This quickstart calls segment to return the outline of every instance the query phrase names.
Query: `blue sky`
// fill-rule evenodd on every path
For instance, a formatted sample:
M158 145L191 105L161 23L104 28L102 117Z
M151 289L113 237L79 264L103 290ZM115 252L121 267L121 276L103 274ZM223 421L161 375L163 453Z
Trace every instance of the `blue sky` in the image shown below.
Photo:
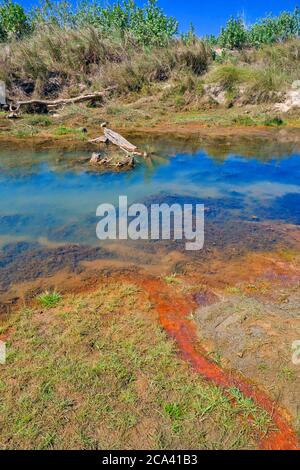
M188 28L191 21L194 23L197 33L201 35L208 34L215 34L219 32L220 28L227 20L232 15L243 14L247 23L253 22L258 18L270 13L277 14L283 10L293 10L297 4L300 6L300 1L294 0L206 0L159 0L159 3L167 13L174 16L179 20L180 26L180 30L184 31ZM31 0L19 0L24 6L28 7L39 2ZM137 0L137 4L143 4L144 0Z

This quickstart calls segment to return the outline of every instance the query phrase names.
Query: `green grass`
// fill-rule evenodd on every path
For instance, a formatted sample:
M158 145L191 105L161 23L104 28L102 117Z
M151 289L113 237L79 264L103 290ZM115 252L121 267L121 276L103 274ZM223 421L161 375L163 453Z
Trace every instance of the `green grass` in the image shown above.
M47 308L51 308L55 306L60 302L62 298L61 294L55 291L51 292L46 291L46 292L43 293L37 296L37 299L40 304L44 307Z
M52 125L53 123L52 119L45 115L37 115L39 114L35 115L29 116L31 115L26 116L26 121L29 125L34 126L48 127Z
M165 413L173 420L177 420L181 418L182 416L182 411L180 405L176 403L169 403L164 406Z
M100 286L98 291L90 294L64 297L64 303L52 308L50 317L47 310L27 309L12 317L6 327L9 334L7 345L8 356L6 365L1 368L0 393L0 448L5 449L99 449L103 448L120 449L166 449L171 448L198 449L228 449L253 448L261 430L265 433L271 425L264 412L245 399L235 391L235 399L231 394L203 381L178 355L174 344L159 327L151 313L152 307L144 293L131 284L121 284L110 282Z
M38 134L40 132L34 126L25 124L26 123L21 122L20 123L14 124L11 132L13 136L17 137L18 138L25 138L32 137Z
M279 117L269 117L264 120L264 125L268 126L277 127L284 125L285 123L283 119Z
M237 85L247 82L252 81L254 78L253 70L248 67L244 67L231 64L223 64L213 69L209 75L209 81L220 85L227 91L233 91Z
M296 371L293 369L287 366L283 366L280 370L278 374L278 376L282 379L284 379L290 381L294 381L297 377Z

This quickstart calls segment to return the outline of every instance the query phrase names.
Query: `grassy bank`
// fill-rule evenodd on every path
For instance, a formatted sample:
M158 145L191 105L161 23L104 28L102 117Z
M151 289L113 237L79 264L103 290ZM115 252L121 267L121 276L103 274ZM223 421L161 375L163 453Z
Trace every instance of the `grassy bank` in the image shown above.
M170 105L176 109L201 109L221 105L230 107L234 105L259 104L281 102L283 94L290 89L294 81L298 79L300 70L300 41L296 39L283 44L239 51L222 50L218 53L206 43L196 38L190 44L180 40L173 40L166 48L152 48L148 50L140 46L130 45L102 37L101 33L92 27L79 31L67 31L54 27L50 27L25 40L13 42L6 47L1 46L0 57L0 79L6 81L10 95L15 98L34 97L50 98L71 97L81 94L100 90L109 86L117 86L112 98L121 102L133 102L140 98L157 96L159 102Z
M140 10L126 3L121 7L114 6L105 10L71 12L60 4L52 11L40 11L31 17L27 16L21 24L12 13L10 24L6 22L6 35L3 35L0 51L0 79L6 82L9 97L12 103L23 99L46 99L69 98L102 90L108 87L115 88L102 102L90 102L84 105L59 108L48 116L35 117L26 115L46 111L36 104L22 108L22 122L8 126L2 119L0 130L19 137L34 136L46 127L52 129L51 135L76 134L80 139L80 128L90 125L95 126L100 118L108 120L118 127L149 127L162 123L196 122L204 126L299 126L298 110L300 103L300 69L299 10L292 13L283 13L277 18L263 20L246 31L240 20L230 20L218 38L198 38L191 29L187 34L177 35L178 27L175 19L167 17L154 1Z

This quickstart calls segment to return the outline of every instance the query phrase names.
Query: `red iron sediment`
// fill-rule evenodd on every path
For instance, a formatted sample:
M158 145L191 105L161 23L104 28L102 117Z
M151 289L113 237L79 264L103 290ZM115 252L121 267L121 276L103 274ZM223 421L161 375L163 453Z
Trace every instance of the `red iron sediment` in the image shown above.
M188 361L199 374L206 379L223 388L236 387L246 396L250 398L270 415L277 429L261 439L258 446L262 449L271 450L300 450L299 442L295 433L292 427L285 416L285 412L277 405L273 401L267 394L237 374L225 370L221 367L207 359L206 351L200 345L196 330L196 326L193 321L189 320L186 316L193 310L193 304L170 290L163 282L158 279L144 279L139 284L148 292L151 302L152 300L159 315L159 319L161 324L166 331L176 342L183 358Z

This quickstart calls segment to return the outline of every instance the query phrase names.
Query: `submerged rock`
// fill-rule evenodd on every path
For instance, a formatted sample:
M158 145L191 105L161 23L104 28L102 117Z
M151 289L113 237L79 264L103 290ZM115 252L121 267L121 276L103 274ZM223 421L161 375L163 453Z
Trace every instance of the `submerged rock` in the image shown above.
M135 161L134 157L129 155L130 156L119 155L119 154L115 152L111 155L113 156L108 156L102 153L98 153L94 152L90 160L90 164L104 166L111 168L123 169L124 168L133 168L135 165Z

